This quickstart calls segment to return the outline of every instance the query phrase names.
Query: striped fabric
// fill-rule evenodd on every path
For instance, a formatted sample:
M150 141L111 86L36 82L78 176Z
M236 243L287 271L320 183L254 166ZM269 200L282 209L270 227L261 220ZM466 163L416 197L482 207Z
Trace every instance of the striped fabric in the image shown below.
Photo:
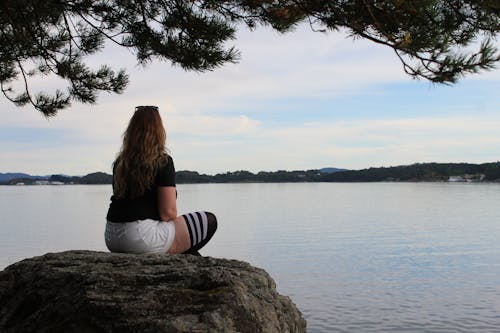
M195 245L207 238L208 230L208 220L206 212L196 212L194 213L190 213L183 215L184 219L185 219L187 224L191 242L191 246Z

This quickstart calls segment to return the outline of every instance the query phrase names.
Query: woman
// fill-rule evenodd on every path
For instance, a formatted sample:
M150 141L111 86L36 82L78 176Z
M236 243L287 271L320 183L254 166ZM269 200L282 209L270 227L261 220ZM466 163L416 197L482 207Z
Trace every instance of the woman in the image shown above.
M171 254L184 253L199 255L198 251L210 240L217 228L217 220L213 213L205 212L198 212L177 216L175 170L172 158L167 154L165 145L166 135L158 109L154 106L138 106L123 136L123 145L113 165L113 193L107 216L105 235L106 245L111 252L142 253L167 253Z

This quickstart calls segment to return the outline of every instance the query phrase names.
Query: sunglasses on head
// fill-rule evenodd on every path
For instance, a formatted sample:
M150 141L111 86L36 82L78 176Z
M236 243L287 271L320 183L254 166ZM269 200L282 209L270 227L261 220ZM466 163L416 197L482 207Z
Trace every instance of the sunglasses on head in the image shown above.
M145 110L158 111L158 107L156 106L144 105L146 106L137 106L135 107L135 111Z

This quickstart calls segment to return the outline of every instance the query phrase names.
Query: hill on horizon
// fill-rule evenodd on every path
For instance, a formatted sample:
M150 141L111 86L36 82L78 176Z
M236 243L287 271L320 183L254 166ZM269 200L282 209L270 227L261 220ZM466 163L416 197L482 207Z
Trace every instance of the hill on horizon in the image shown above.
M0 173L0 182L8 182L13 179L19 178L32 179L46 179L50 176L34 176L24 173Z
M322 173L333 173L343 171L347 171L348 169L339 168L331 167L325 167L318 170Z

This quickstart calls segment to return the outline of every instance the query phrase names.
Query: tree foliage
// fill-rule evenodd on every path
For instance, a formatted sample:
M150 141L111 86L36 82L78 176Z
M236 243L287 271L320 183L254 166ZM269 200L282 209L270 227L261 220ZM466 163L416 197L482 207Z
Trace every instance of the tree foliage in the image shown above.
M105 65L94 70L85 63L85 58L102 50L107 41L131 50L136 55L138 63L145 64L153 60L166 60L187 70L208 71L229 62L236 62L239 57L238 51L227 43L235 37L236 29L244 25L254 28L260 25L269 25L281 32L289 31L302 22L308 22L314 31L332 31L341 29L354 38L365 38L392 48L401 61L405 72L416 78L424 78L437 83L454 83L463 75L493 68L500 59L499 53L493 42L499 31L500 3L496 0L452 0L448 1L428 0L407 1L403 0L372 1L360 0L238 0L234 1L212 0L94 0L2 0L0 7L0 82L3 95L19 106L30 104L47 116L55 115L57 111L68 107L73 100L85 103L94 103L100 91L121 93L129 81L124 70L115 71ZM66 91L58 90L50 94L44 93L33 94L30 89L30 79L34 76L54 75L68 81ZM13 89L13 83L24 82L22 89Z
M450 176L463 176L472 179L481 179L479 175L484 175L483 181L500 181L500 162L494 162L492 163L475 164L465 163L420 163L409 165L389 167L370 168L359 170L343 170L326 173L319 170L295 171L282 171L269 172L261 171L255 174L247 171L241 171L221 173L212 176L190 171L181 171L177 172L176 177L178 183L222 183L245 182L368 182L391 181L447 181Z

